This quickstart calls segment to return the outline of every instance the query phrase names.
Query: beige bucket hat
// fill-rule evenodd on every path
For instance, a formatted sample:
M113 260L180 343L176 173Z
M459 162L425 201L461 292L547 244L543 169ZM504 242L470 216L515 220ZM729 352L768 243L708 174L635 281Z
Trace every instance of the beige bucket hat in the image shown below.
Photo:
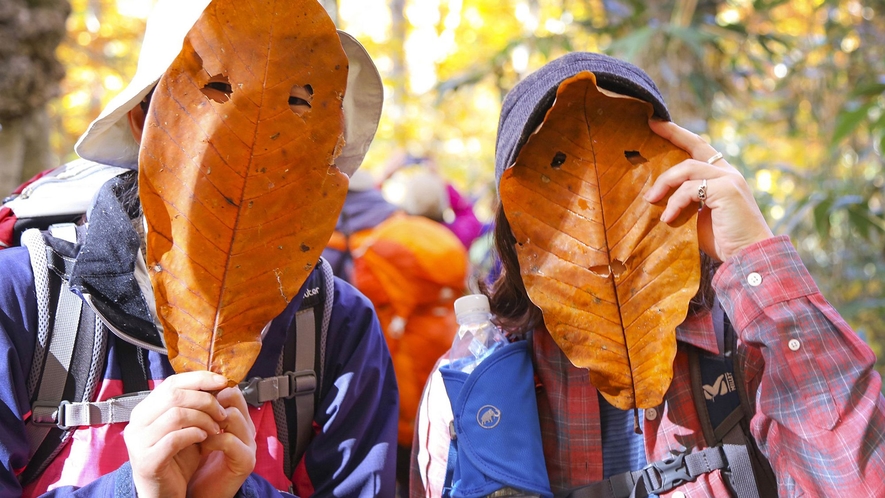
M77 142L75 150L79 156L97 162L130 169L137 169L138 145L131 133L126 115L136 105L141 102L180 53L184 39L211 0L159 0L148 19L136 73L127 87L112 99ZM348 80L343 106L345 121L345 138L346 144L336 162L340 170L350 176L358 169L376 132L382 109L383 87L378 71L364 47L352 36L339 30L339 37L349 62Z

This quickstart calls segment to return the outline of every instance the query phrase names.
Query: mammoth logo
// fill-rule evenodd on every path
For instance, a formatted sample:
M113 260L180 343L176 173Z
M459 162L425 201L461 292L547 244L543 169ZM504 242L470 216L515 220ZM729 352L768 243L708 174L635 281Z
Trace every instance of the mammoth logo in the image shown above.
M477 411L477 421L482 428L491 429L498 425L500 421L501 413L499 409L491 405L484 405Z

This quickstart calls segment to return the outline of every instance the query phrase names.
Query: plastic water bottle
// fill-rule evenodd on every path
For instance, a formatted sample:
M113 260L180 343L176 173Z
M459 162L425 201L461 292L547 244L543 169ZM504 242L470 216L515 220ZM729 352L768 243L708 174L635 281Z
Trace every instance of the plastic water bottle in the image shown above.
M454 307L459 328L449 354L450 368L470 374L482 361L498 349L510 343L499 327L492 322L489 302L487 296L480 294L462 296L454 302ZM505 486L485 498L540 498L540 495Z
M470 374L478 364L495 350L508 342L506 337L499 328L492 322L488 298L480 293L461 297L455 301L454 307L459 328L455 337L449 355L451 368Z

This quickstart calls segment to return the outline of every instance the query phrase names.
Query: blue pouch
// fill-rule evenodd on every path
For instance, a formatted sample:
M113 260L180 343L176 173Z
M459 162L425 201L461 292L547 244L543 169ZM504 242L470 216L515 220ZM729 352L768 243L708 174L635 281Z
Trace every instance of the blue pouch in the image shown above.
M440 370L453 411L455 436L450 450L448 466L451 477L450 496L454 498L481 498L507 486L552 498L542 446L532 364L527 341L519 341L505 345L492 353L469 374L443 366Z

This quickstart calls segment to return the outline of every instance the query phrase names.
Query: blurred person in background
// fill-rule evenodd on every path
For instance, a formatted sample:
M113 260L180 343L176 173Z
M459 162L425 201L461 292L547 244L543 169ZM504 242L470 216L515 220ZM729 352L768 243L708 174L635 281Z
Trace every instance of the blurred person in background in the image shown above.
M410 457L415 418L422 389L436 361L450 347L457 328L453 306L456 299L465 293L468 270L467 252L461 241L441 222L446 190L434 175L429 183L431 191L421 188L421 197L433 201L426 203L411 203L411 212L386 201L368 173L358 172L353 178L334 234L323 254L341 277L349 279L374 305L392 357L400 394L400 403L397 458L397 484L403 494L408 488Z
M424 216L443 224L457 236L465 248L469 249L471 245L482 232L483 226L474 213L472 202L461 194L453 185L442 176L435 160L429 156L415 156L402 151L393 154L380 178L380 185L385 193L389 192L388 183L398 183L395 195L387 194L389 198L409 214Z

